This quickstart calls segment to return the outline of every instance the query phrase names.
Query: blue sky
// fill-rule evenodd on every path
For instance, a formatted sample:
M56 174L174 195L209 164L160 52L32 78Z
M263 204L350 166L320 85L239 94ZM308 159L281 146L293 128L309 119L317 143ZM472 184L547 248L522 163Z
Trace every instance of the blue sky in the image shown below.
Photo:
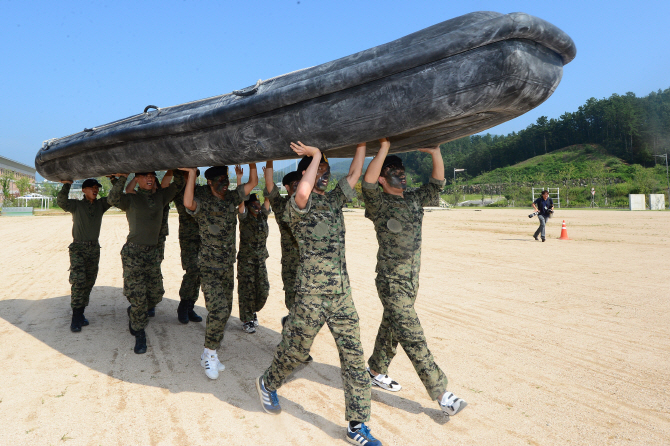
M525 128L540 116L558 117L566 111L574 111L590 97L602 98L631 91L640 96L670 87L670 1L486 1L452 2L426 0L400 1L298 0L192 1L0 1L0 155L31 165L43 141L141 112L146 105L168 106L221 94L251 85L256 81L325 62L399 38L439 22L473 11L525 12L547 20L567 32L574 39L578 50L576 59L565 67L561 85L544 104L516 119L491 129L490 133L505 134Z

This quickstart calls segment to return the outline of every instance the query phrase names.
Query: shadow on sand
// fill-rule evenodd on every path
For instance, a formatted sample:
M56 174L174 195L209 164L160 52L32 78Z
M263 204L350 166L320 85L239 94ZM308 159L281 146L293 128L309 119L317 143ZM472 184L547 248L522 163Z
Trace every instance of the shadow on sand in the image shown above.
M243 333L239 318L231 317L227 325L219 356L226 369L215 383L206 377L199 363L205 331L205 322L181 325L176 318L177 300L165 299L156 307L156 317L150 319L147 329L148 352L143 355L133 354L134 337L128 333L127 302L120 288L108 287L94 287L86 316L91 323L79 333L71 333L69 327L71 316L70 295L38 300L10 299L0 301L0 317L57 351L94 370L125 382L167 389L171 393L188 392L211 394L226 403L248 412L262 412L253 380L270 365L276 346L281 339L281 333L262 326L253 334ZM314 362L298 369L286 382L301 379L342 390L342 382L339 368L328 364ZM449 421L439 409L428 409L415 402L384 391L372 391L373 401L416 414L424 413L440 425ZM342 427L315 413L307 411L299 404L282 397L280 389L280 402L284 411L317 427L333 438L341 439ZM207 312L203 307L196 306L195 311L204 317ZM261 315L261 325L267 319L269 315ZM245 396L240 398L240 389Z

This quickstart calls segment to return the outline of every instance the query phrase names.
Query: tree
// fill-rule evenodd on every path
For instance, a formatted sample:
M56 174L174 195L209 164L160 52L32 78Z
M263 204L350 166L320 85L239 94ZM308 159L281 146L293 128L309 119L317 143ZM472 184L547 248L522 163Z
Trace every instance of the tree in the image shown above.
M4 205L11 204L12 199L11 194L11 183L14 179L14 172L6 170L0 177L0 187L2 187L3 201Z
M29 178L24 176L15 181L15 183L19 191L19 195L22 196L26 195L27 191L28 193L32 186L32 185Z

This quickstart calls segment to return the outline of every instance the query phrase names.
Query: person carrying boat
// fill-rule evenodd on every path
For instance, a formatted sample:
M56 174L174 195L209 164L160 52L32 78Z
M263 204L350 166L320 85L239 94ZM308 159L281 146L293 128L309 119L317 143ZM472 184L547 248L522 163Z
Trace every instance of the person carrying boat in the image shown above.
M185 272L183 276L179 292L180 302L177 311L179 323L186 324L193 322L202 322L202 317L195 313L194 307L199 295L201 280L198 264L198 256L200 249L200 239L198 223L193 216L188 213L184 205L184 190L182 189L173 200L179 216L179 228L178 235L180 248L182 268ZM188 180L188 173L180 170L174 170L174 183L185 185ZM201 172L197 168L195 175L197 180Z
M147 349L145 328L148 322L147 315L148 308L153 308L161 301L164 294L163 282L160 267L159 241L165 206L173 199L179 189L178 185L172 184L167 188L156 190L156 172L139 172L135 174L139 188L135 194L124 194L123 190L128 174L116 174L123 181L118 181L112 188L108 197L109 204L125 211L129 227L129 234L121 252L124 283L124 293L131 305L128 307L129 323L129 330L136 338L134 350L136 354L144 354Z
M159 269L162 265L162 261L164 260L165 244L166 238L169 233L168 223L169 213L169 203L167 203L163 210L160 232L159 233L159 241L157 246L158 254L160 260ZM160 188L164 188L168 187L172 178L172 171L168 170L159 184L158 181L154 181L153 189L154 191ZM135 194L135 191L137 183L137 178L135 176L127 185L125 190L126 194ZM155 317L155 306L147 309L147 317ZM162 275L162 269L161 271L161 277Z
M247 333L255 333L258 322L257 314L264 306L268 298L270 285L266 265L266 260L269 256L266 244L269 232L268 221L270 202L266 197L262 206L256 194L250 194L249 199L240 204L238 213L240 237L240 245L237 257L238 298L240 319L243 323L242 329ZM241 185L241 174L237 183Z
M270 201L280 233L280 238L282 254L281 260L282 270L281 272L285 297L285 305L289 313L295 300L295 286L296 276L299 260L299 249L298 244L291 231L289 223L282 218L290 199L294 195L301 177L301 173L297 171L290 172L283 177L282 182L288 193L285 197L279 194L279 189L274 185L273 174L273 161L267 161L264 168L265 184L264 195ZM284 325L288 315L282 318L282 326Z
M403 347L431 398L437 400L442 411L451 416L463 409L468 404L447 390L447 377L437 365L427 346L426 339L414 306L418 291L422 234L423 206L437 198L445 183L443 161L439 147L418 150L431 155L433 163L432 175L427 184L411 191L406 190L406 180L405 169L401 159L395 155L387 156L390 146L388 139L381 139L381 149L368 166L362 184L362 194L365 205L365 217L373 221L378 241L376 288L384 309L372 356L368 359L370 379L375 386L394 392L402 387L388 376L388 368L395 355L398 343Z
M207 186L195 186L196 168L188 169L189 174L184 193L184 205L188 213L194 216L198 224L201 243L198 261L206 307L208 311L204 347L200 362L208 378L217 379L220 371L226 369L219 360L216 351L222 341L225 327L232 309L234 282L234 268L236 249L236 223L238 207L249 195L251 190L259 183L255 164L250 164L249 181L244 184L238 184L235 191L228 191L229 183L228 166L211 167L205 171ZM241 166L235 166L236 172L242 173Z
M73 242L69 245L70 267L69 281L71 285L71 307L73 312L70 328L72 332L81 332L83 326L88 326L89 322L84 315L85 308L88 306L90 294L96 280L99 268L100 251L99 238L103 214L111 207L105 199L97 199L101 185L96 179L86 179L82 185L83 198L80 200L68 199L69 192L72 184L72 180L62 180L63 185L57 196L57 203L61 209L72 214L73 226L72 230Z
M302 157L297 170L303 173L296 192L290 201L282 218L288 222L300 248L300 260L296 283L296 299L282 332L282 339L275 352L274 358L269 368L255 380L262 408L270 414L278 414L282 411L277 396L277 391L292 372L308 358L311 346L322 325L326 322L336 342L340 359L345 399L345 418L349 423L345 437L351 443L370 446L382 445L373 437L365 423L371 417L370 380L366 369L360 337L359 319L352 299L345 258L345 229L342 209L355 193L353 188L360 176L365 156L365 145L357 148L347 176L341 179L334 190L325 193L330 177L330 167L327 160L318 148L307 146L299 142L290 144L295 153Z

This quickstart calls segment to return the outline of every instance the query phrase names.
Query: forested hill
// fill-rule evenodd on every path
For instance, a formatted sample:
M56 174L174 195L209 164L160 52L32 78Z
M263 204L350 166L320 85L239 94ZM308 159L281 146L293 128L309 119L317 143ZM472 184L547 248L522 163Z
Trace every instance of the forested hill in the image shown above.
M629 92L622 96L617 94L600 100L592 98L574 112L566 112L557 119L541 117L526 129L503 136L486 134L462 138L442 145L442 152L448 179L454 168L467 169L466 176L471 178L494 169L513 165L533 157L569 146L580 144L598 144L608 153L622 159L626 162L649 166L654 164L653 154L667 152L670 147L670 88L641 97ZM415 174L414 180L426 181L432 169L430 157L420 152L402 154L408 172Z

